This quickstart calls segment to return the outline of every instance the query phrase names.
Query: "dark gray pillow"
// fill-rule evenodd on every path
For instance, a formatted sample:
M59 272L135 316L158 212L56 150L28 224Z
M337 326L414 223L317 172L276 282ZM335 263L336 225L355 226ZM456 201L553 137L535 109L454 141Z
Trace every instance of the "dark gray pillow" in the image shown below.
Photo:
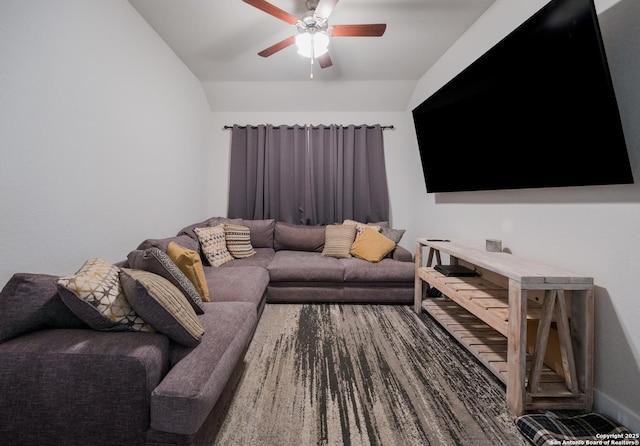
M201 342L204 331L197 316L187 299L178 288L174 286L166 279L153 273L146 271L122 268L120 272L120 281L126 297L132 307L144 320L158 331L178 343L187 347L194 347Z
M400 241L406 230L402 229L394 229L386 227L382 227L381 230L382 235L383 235L388 238L395 242L396 246Z
M183 293L197 314L204 314L204 308L202 304L202 298L193 284L171 259L166 253L155 247L143 250L134 250L128 254L127 259L129 268L142 270L154 273L168 280Z
M274 234L274 247L275 251L282 250L309 251L310 252L322 252L325 241L325 226L297 225L280 222L276 222Z
M56 284L57 276L43 274L17 273L12 276L0 293L0 342L40 329L55 328L89 328L86 324L73 313L63 302L58 293L58 289Z

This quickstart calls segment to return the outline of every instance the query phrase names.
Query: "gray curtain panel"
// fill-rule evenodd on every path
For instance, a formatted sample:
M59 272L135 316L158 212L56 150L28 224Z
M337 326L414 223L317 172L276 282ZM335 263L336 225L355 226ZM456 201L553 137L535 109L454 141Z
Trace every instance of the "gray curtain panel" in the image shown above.
M365 222L376 221L388 221L389 207L382 129L380 125L279 126L263 125L242 127L235 124L231 132L230 177L228 217L233 218L256 219L270 218L289 223L315 225L329 224L349 219Z

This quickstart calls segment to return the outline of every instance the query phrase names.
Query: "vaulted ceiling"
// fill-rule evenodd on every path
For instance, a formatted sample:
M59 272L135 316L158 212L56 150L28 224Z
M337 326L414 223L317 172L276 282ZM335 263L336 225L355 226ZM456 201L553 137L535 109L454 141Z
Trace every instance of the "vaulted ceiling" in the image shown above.
M290 36L297 34L297 28L240 0L128 0L202 82L213 81L303 81L309 79L311 67L309 59L297 54L294 45L265 58L256 53ZM399 81L418 80L495 0L340 0L329 17L329 25L387 23L386 31L382 37L331 37L329 48L333 66L322 69L316 64L313 69L315 81ZM270 0L271 4L297 17L301 17L307 9L305 0Z

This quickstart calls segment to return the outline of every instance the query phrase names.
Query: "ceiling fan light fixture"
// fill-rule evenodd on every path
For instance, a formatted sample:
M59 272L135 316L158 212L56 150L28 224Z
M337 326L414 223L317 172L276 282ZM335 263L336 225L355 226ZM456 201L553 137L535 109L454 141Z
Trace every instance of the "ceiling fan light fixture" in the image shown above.
M325 31L319 31L311 33L307 31L299 34L295 37L295 41L298 51L297 49L298 54L308 58L316 58L323 55L328 52L329 36Z

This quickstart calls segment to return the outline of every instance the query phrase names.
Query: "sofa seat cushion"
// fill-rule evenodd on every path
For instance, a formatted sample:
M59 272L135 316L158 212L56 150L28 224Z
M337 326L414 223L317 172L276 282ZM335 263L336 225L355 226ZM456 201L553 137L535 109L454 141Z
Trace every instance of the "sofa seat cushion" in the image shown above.
M236 267L241 266L257 266L265 268L268 266L273 258L275 251L271 248L254 248L256 254L250 257L234 259L221 265L220 268Z
M344 268L340 260L336 258L323 256L320 252L292 251L285 250L276 252L272 261L268 268L271 282L315 282L319 281L341 283L344 281Z
M269 275L266 269L258 266L242 266L244 267L224 268L205 267L205 275L210 293L210 298L212 302L221 302L236 301L249 302L259 308L265 296L265 291L269 281Z
M165 335L136 332L100 332L89 329L52 329L33 332L0 344L0 402L0 420L11 420L0 427L2 444L63 445L75 445L106 444L106 437L112 445L140 445L149 427L149 401L152 393L169 369L169 340Z
M194 348L188 348L172 343L171 361L175 364L151 395L151 427L156 430L188 435L196 433L216 403L238 363L243 359L258 320L254 305L247 302L205 302L205 314L198 316L205 331L201 344Z
M393 282L399 283L404 282L414 283L415 279L415 268L414 263L398 261L390 259L384 259L377 263L373 263L357 258L341 259L339 260L343 266L345 273L345 282L382 282L386 283Z

